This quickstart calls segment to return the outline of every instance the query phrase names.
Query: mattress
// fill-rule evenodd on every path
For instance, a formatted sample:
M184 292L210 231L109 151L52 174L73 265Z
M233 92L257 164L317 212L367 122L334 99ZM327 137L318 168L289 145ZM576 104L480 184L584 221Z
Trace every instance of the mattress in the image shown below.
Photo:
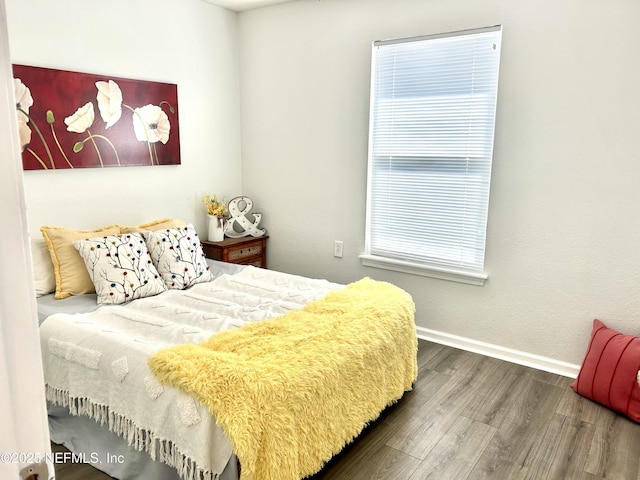
M106 458L106 453L121 461L97 461L93 465L118 479L152 478L162 480L235 480L242 463L242 477L267 480L296 480L314 474L384 409L410 390L417 376L417 345L414 318L415 306L409 294L396 286L366 278L347 286L249 266L241 267L210 261L215 278L184 289L173 289L124 304L95 307L89 298L52 302L42 298L40 332L46 395L50 404L51 439L90 460Z

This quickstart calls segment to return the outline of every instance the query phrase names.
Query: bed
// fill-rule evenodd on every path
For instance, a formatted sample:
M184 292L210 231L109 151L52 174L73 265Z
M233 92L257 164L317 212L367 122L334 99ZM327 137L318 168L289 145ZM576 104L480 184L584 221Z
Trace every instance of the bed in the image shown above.
M97 293L75 293L55 299L64 282L63 272L56 272L56 291L37 298L51 438L115 478L258 480L297 480L316 472L411 386L417 375L417 345L411 297L397 286L364 278L347 286L249 266L238 266L205 259L192 225L167 225L157 222L138 229L145 232L159 224L156 236L134 232L84 232L74 243ZM126 283L120 283L98 255L104 256L113 265L113 252L136 260L124 268ZM66 236L57 244L45 235L52 262L62 268L60 246L69 242ZM167 286L173 281L175 288L149 289L148 269ZM126 300L109 305L114 290ZM154 257L150 237L163 249ZM182 276L185 262L197 269ZM187 248L175 239L189 239ZM148 249L136 247L142 241Z

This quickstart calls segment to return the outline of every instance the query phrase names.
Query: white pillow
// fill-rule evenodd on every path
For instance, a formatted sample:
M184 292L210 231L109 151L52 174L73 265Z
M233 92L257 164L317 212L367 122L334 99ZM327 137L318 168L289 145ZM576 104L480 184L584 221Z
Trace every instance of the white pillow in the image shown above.
M152 260L158 271L163 278L167 289L184 289L201 282L211 281L214 277L206 260L198 235L192 223L185 226L144 233Z
M99 304L122 304L138 298L156 295L166 290L163 280L153 264L144 238L138 232L120 235L109 235L99 238L94 238L74 241L73 244L84 261L90 277L94 284Z
M37 297L55 292L56 285L55 272L47 244L43 239L37 240L32 238L31 243L32 262L35 292Z

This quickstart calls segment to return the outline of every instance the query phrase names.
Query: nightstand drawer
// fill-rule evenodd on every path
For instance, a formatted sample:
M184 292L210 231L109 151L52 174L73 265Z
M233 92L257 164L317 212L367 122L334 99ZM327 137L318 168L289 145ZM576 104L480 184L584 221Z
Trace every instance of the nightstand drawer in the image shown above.
M226 238L222 242L201 241L204 253L207 258L230 263L249 265L266 268L266 243L269 236L259 237Z
M255 256L262 256L263 252L263 247L261 242L259 244L247 246L242 248L230 249L228 255L228 261L232 263L236 263L240 262L244 259Z

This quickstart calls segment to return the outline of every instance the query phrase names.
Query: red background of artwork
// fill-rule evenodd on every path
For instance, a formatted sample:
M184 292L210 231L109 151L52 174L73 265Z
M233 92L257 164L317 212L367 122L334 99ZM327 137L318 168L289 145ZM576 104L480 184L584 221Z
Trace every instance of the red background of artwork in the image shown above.
M47 122L46 113L50 109L56 118L53 126L61 147L75 168L102 167L92 141L86 141L82 150L75 154L73 150L74 144L87 138L89 133L68 132L64 119L74 113L88 102L94 103L95 119L89 130L92 135L103 135L111 141L117 150L121 166L134 166L151 165L148 142L136 140L133 125L133 111L123 107L121 118L107 130L98 107L96 82L114 80L122 91L123 103L135 109L150 104L160 106L167 115L170 123L169 139L165 145L160 142L152 143L155 164L155 152L160 165L180 165L180 149L178 115L177 86L173 84L128 79L110 76L20 65L13 65L13 78L19 78L30 90L34 102L28 111L31 120L28 124L32 131L29 147L51 168L49 156L33 124L37 125L49 147L56 169L70 168L56 143L51 127ZM101 154L105 167L118 167L117 160L111 146L101 138L96 138L95 142ZM39 161L25 148L22 154L24 170L44 169ZM167 105L162 101L170 103L174 110L173 114Z

